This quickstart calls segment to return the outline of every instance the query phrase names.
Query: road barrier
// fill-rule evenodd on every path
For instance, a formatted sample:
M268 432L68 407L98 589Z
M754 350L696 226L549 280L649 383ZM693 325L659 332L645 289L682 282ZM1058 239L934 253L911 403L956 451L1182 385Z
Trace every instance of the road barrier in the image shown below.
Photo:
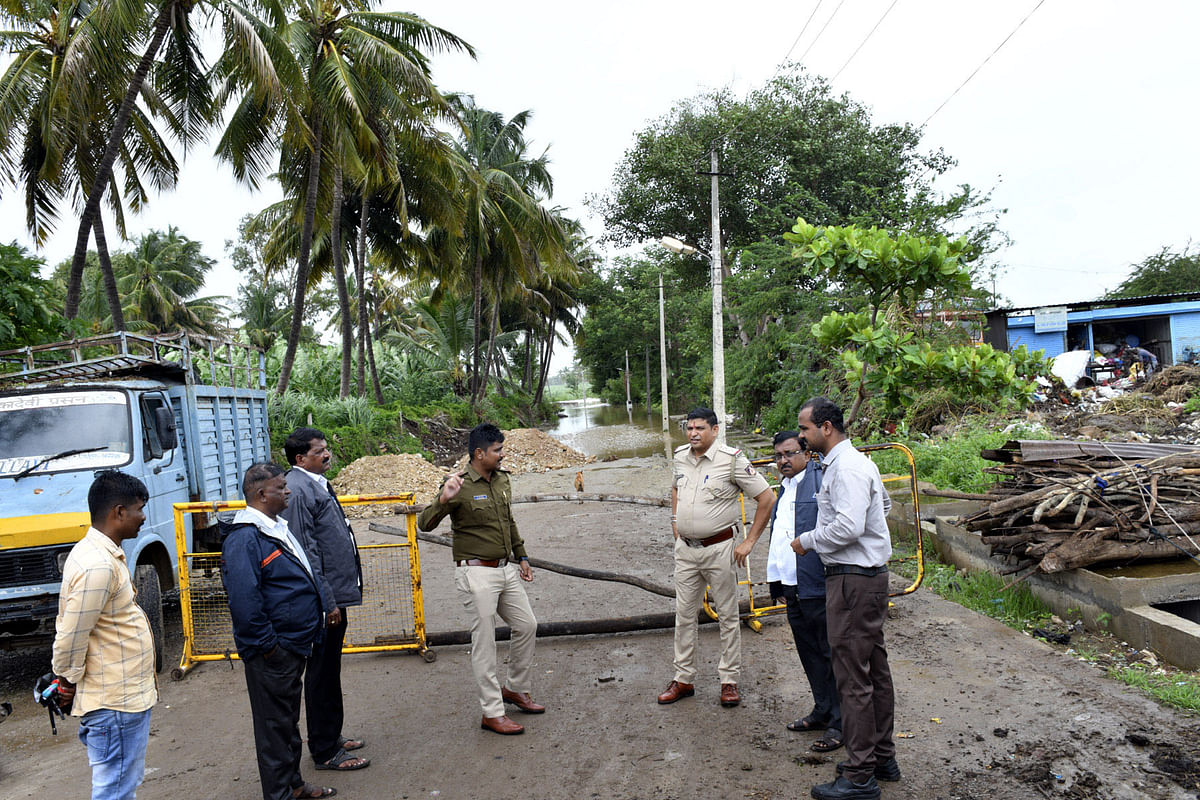
M363 573L363 604L350 610L351 621L342 652L352 653L417 650L427 662L435 660L436 654L427 646L419 554L416 536L416 513L410 510L404 515L407 541L378 545L362 545L358 547ZM171 673L174 680L181 680L197 663L237 658L227 600L220 574L220 553L186 552L185 515L245 508L244 501L207 502L177 503L173 505L178 558L180 597L184 636L184 647L180 665ZM342 506L400 503L411 507L415 498L412 493L385 495L343 495L338 498Z

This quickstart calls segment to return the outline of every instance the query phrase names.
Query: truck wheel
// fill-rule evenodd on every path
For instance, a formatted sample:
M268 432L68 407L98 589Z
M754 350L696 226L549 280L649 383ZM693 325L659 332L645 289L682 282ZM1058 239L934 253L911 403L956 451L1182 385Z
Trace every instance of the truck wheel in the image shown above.
M155 671L162 672L164 664L165 642L161 586L159 576L155 567L149 564L143 564L136 567L134 578L138 603L146 614L149 621L155 648Z

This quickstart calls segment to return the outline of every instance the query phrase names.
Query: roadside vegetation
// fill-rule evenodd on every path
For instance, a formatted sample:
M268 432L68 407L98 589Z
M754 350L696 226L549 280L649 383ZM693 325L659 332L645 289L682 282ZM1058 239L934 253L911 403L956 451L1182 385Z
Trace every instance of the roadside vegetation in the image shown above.
M1138 689L1158 702L1177 709L1200 713L1200 674L1179 669L1161 663L1147 651L1139 651L1105 631L1097 633L1086 629L1077 614L1066 620L1060 619L1022 583L1017 583L990 572L968 572L943 563L927 550L922 587L974 611L997 620L1009 627L1042 639L1065 655L1093 664L1109 678ZM896 537L892 566L895 571L910 581L916 578L915 542ZM1045 634L1070 637L1068 642L1058 643L1047 640ZM1094 621L1101 628L1106 627L1106 619Z

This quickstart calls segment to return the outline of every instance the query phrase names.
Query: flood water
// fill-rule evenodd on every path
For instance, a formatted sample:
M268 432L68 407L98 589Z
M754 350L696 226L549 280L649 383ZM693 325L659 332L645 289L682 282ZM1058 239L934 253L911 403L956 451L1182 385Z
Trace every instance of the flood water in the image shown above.
M559 406L565 417L560 417L556 425L546 428L547 433L571 447L599 460L655 456L669 457L674 448L687 443L684 434L677 421L671 420L668 433L662 431L661 413L652 410L648 416L646 407L635 405L630 412L624 405L583 405L577 402L566 402Z

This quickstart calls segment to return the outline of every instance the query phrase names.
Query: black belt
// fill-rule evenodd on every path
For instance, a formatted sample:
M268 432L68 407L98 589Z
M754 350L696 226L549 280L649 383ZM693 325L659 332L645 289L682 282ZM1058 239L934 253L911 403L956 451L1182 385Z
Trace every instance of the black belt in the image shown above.
M508 559L504 558L500 559L479 559L455 560L456 566L480 566L494 568L503 567L508 564Z
M848 574L860 575L864 576L871 577L888 572L887 566L883 565L878 567L865 567L854 565L833 564L824 566L826 577Z
M695 539L683 537L688 545L693 547L700 546L705 547L717 544L733 538L735 528L731 526L726 529L703 539Z

